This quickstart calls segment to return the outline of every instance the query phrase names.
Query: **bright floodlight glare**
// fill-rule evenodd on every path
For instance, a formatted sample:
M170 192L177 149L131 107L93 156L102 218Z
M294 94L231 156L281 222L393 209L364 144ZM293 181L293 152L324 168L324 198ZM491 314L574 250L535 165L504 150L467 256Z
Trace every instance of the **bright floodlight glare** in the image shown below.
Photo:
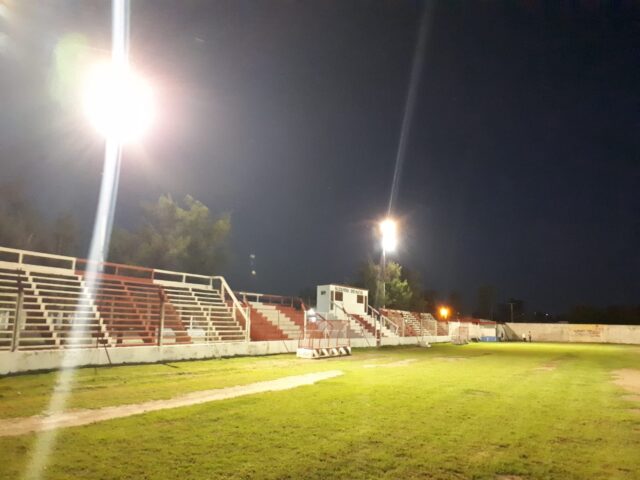
M96 129L107 138L122 143L126 143L140 139L150 126L154 116L153 92L147 82L126 66L116 66L111 63L96 65L90 72L87 78L84 94L84 105L86 114Z
M445 319L449 316L450 310L449 312L449 308L442 306L439 310L440 317Z
M380 229L382 237L382 247L385 252L392 252L396 249L397 245L397 225L395 221L391 219L384 219L380 224Z

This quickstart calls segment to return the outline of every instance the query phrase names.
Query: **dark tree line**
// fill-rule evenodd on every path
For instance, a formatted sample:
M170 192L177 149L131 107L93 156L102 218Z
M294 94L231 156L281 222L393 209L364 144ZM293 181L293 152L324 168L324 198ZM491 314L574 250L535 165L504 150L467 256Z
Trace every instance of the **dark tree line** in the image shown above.
M214 218L208 206L188 195L181 201L176 201L169 195L162 195L156 202L143 204L137 227L132 230L115 227L110 244L109 261L149 267L203 274L216 274L229 258L228 242L231 230L231 218L227 213ZM27 195L23 184L18 181L0 186L0 246L80 257L86 256L87 246L82 244L81 231L73 213L64 213L51 220L46 219ZM92 228L91 224L83 226L86 234Z
M40 251L50 253L64 255L77 255L79 246L78 238L79 234L77 223L73 215L69 213L62 214L51 220L46 220L35 207L27 195L23 184L19 182L8 183L0 186L0 245L11 248Z

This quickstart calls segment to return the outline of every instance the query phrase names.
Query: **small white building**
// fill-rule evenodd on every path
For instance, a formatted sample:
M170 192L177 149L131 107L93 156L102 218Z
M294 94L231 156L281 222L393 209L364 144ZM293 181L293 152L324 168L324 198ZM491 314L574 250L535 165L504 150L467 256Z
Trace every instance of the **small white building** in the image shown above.
M330 284L317 286L316 310L321 314L323 314L332 319L339 319L343 320L347 319L346 313L358 315L366 315L368 308L368 290L342 285Z

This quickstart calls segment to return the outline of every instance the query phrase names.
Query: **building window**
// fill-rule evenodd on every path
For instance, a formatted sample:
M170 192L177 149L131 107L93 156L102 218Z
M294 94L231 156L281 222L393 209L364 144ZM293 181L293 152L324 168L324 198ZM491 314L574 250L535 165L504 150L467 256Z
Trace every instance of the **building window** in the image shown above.
M364 302L364 296L362 295L357 295L357 303L359 304L363 304Z
M335 301L342 302L343 300L343 292L335 292Z

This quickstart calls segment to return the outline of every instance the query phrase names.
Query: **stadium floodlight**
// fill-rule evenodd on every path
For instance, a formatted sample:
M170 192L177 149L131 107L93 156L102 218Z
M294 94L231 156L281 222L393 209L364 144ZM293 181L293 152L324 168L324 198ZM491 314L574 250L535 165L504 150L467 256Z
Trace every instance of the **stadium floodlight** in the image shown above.
M381 262L380 290L382 293L382 299L381 306L384 307L386 302L386 284L385 286L386 278L386 256L387 252L393 252L397 247L397 222L390 218L386 218L379 223L381 238L382 255ZM376 323L376 338L378 338L379 331Z
M379 228L381 233L381 238L383 252L392 252L396 250L397 244L397 223L394 219L387 218L380 222Z
M448 307L442 306L441 308L440 306L439 313L440 317L446 320L448 317L450 313L450 309Z
M86 115L97 130L108 139L120 144L134 141L140 139L149 128L153 120L154 114L154 106L152 89L148 83L131 69L128 64L111 62L107 62L93 67L87 76L84 94L84 106Z

